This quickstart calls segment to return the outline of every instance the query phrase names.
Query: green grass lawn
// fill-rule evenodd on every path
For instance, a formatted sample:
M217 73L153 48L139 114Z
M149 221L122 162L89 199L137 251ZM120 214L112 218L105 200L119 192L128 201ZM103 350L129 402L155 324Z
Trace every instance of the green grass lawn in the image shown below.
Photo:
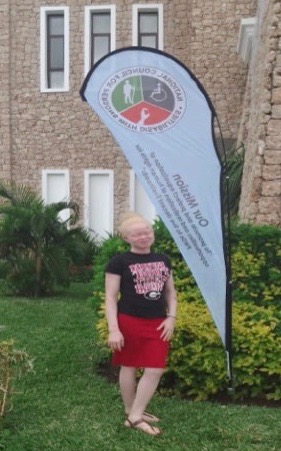
M150 437L139 431L127 429L123 425L124 416L117 386L93 372L93 357L98 351L95 345L93 326L94 321L93 312L88 301L91 291L90 285L75 284L65 293L55 298L39 300L20 299L0 297L0 341L9 338L15 338L18 349L25 349L34 360L35 373L26 375L17 382L15 388L17 392L13 397L13 409L5 417L0 439L0 450L15 451L42 451L46 450L69 451L94 450L151 451L155 450L174 451L186 450L195 451L212 451L249 450L272 451L281 449L281 408L251 407L232 405L225 406L208 402L198 403L171 398L166 398L156 395L151 404L149 410L161 417L161 426L164 432L160 437Z

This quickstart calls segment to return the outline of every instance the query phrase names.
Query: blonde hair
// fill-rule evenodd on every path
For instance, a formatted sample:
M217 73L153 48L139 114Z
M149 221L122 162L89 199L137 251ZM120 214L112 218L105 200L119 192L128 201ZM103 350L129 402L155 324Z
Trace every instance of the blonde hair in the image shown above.
M120 224L118 230L120 234L123 238L125 237L129 227L134 224L138 223L142 223L147 225L152 228L152 224L141 215L137 213L133 212L127 212L122 216Z

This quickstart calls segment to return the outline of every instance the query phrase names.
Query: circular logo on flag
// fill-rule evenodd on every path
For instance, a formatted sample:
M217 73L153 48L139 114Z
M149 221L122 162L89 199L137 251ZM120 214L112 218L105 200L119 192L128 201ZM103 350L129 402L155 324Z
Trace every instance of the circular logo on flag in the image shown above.
M106 113L118 124L134 132L147 133L163 132L168 130L181 120L186 107L186 99L185 92L177 81L169 74L161 70L152 67L144 66L135 66L126 68L110 76L103 85L99 94L99 102Z

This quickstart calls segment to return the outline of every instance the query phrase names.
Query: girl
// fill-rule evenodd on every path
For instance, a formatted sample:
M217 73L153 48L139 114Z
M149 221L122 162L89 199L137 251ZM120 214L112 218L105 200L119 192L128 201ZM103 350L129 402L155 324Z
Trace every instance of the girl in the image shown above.
M119 382L126 415L125 426L139 429L150 435L160 435L160 428L151 425L160 419L144 411L156 390L165 367L170 340L173 334L176 315L176 298L170 263L165 255L151 252L151 247L154 242L154 233L151 224L140 215L132 213L127 215L122 222L119 229L121 236L130 246L130 251L116 256L109 261L106 268L105 288L106 294L106 315L109 329L108 344L113 352L112 365L120 365ZM143 368L143 374L136 387L137 368Z

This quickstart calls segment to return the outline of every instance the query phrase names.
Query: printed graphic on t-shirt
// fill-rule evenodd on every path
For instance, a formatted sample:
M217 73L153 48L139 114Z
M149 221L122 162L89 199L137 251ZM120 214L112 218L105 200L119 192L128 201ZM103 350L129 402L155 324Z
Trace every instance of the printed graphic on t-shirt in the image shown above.
M133 277L135 289L137 294L144 295L145 298L149 300L158 300L161 296L162 291L165 283L169 277L170 272L168 267L161 261L157 262L142 263L132 264L128 266Z

